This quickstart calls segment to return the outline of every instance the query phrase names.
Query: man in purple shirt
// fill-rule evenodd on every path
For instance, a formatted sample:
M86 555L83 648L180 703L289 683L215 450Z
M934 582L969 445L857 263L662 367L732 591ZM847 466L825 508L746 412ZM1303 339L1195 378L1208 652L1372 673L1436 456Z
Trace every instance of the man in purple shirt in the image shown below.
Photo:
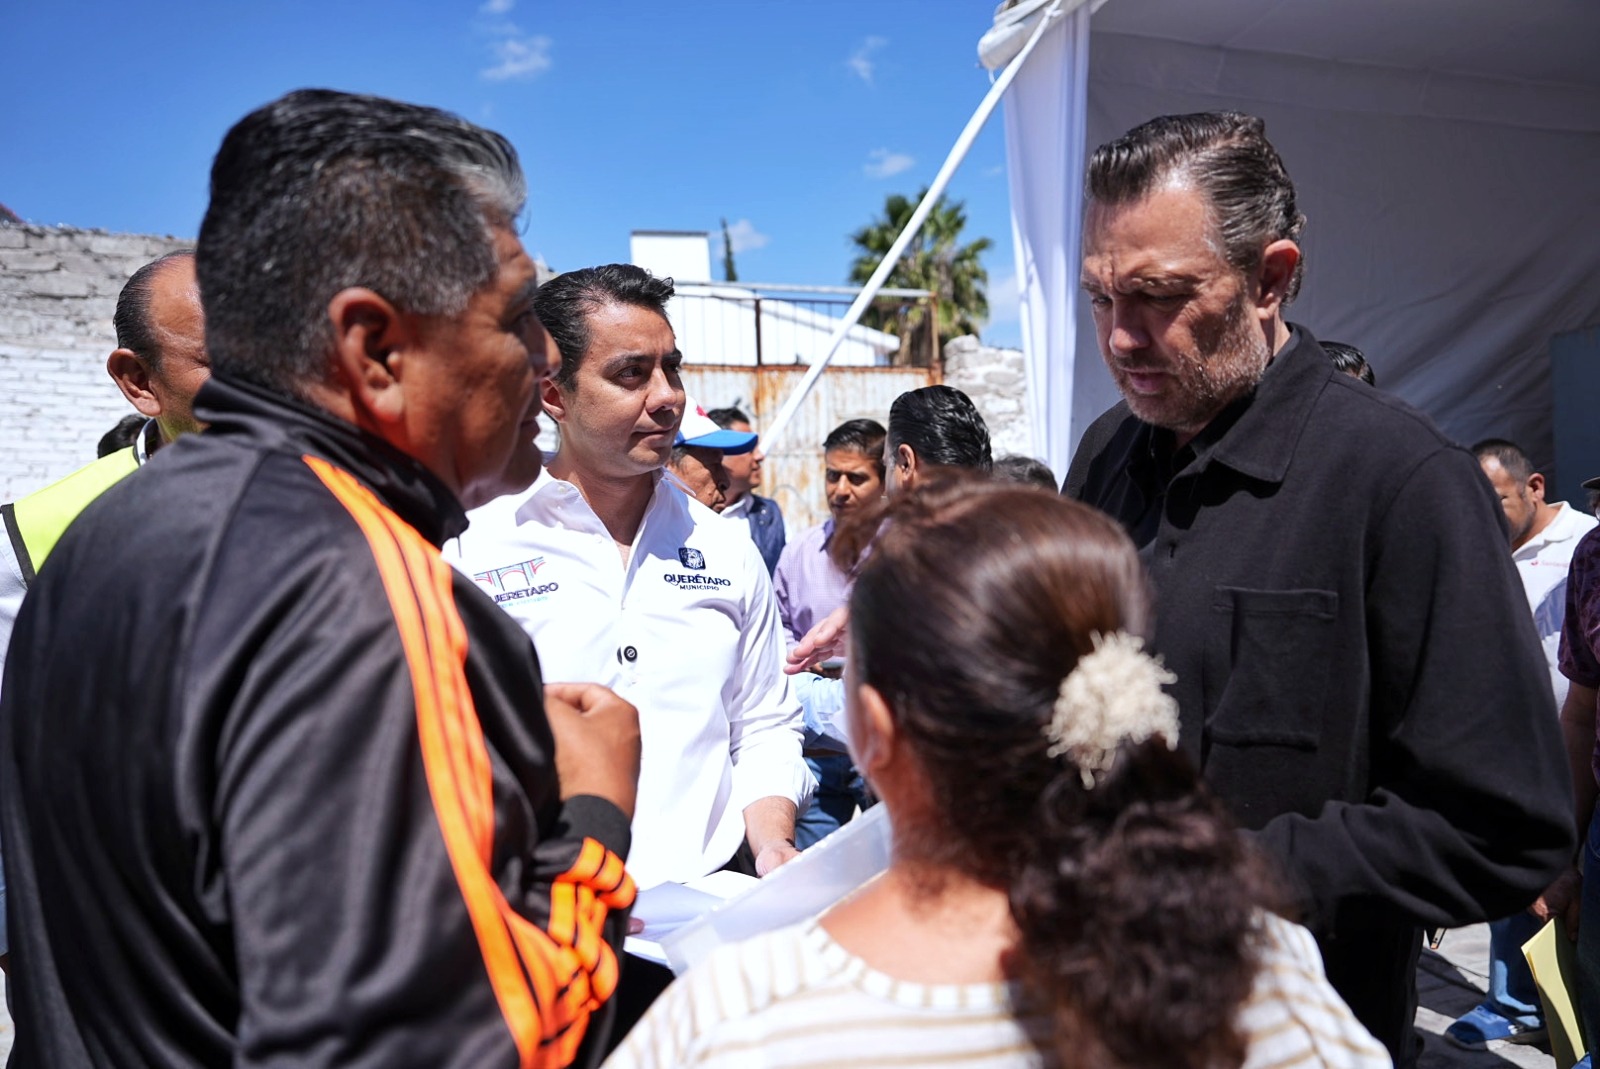
M830 517L784 548L774 575L774 587L788 641L792 647L817 623L844 604L848 594L849 580L829 559L828 548L837 521L882 497L884 486L883 444L887 433L882 425L871 419L854 419L837 426L824 440L825 481Z
M774 588L788 642L793 647L816 624L846 602L850 580L830 559L828 549L837 520L881 497L884 480L883 445L887 432L881 424L869 419L855 419L837 426L824 440L825 478L830 517L784 548L774 574ZM812 722L812 708L800 691L807 715L804 758L819 783L815 797L796 822L796 845L804 850L849 820L858 804L867 804L863 784L843 746ZM813 677L801 675L801 687Z

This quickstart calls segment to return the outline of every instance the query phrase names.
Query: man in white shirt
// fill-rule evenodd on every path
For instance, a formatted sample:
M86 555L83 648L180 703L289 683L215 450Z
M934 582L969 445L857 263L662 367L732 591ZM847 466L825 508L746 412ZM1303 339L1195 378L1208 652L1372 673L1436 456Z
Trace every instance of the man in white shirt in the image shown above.
M1569 683L1557 668L1560 635L1565 613L1567 576L1577 543L1598 524L1595 518L1562 501L1547 503L1545 480L1518 445L1502 439L1488 439L1472 447L1486 475L1500 497L1508 519L1511 549L1550 669L1556 709L1563 703Z
M1596 519L1563 502L1547 503L1545 481L1519 446L1505 439L1487 439L1474 445L1473 452L1499 497L1507 518L1510 547L1550 669L1556 712L1563 706L1569 684L1558 668L1560 637L1565 616L1568 572L1579 540L1598 525ZM1547 1035L1533 977L1519 948L1543 923L1526 911L1491 923L1488 991L1485 1000L1447 1028L1444 1036L1454 1044L1471 1049L1484 1049L1491 1042L1535 1043Z
M764 563L747 534L695 501L662 468L673 449L686 401L679 374L682 357L663 309L673 286L632 265L611 265L563 274L540 289L535 308L561 355L560 367L544 387L543 406L561 428L561 448L532 487L473 511L456 561L534 637L548 679L604 683L641 708L642 762L628 868L641 888L693 879L730 865L761 876L794 857L794 819L814 787L801 755L801 713L783 670L784 636Z

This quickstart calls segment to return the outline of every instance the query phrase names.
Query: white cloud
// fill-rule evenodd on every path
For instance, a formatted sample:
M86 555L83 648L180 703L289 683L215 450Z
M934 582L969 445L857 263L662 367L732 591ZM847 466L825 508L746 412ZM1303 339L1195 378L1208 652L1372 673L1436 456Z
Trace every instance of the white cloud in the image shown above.
M1002 164L997 164L983 169L981 173L983 177L991 178L1000 176L1005 173L1005 166Z
M550 69L552 41L548 36L526 34L509 16L518 0L482 0L473 21L474 32L486 40L492 63L479 71L480 77L490 81L529 80Z
M888 39L880 36L868 36L845 63L854 74L870 85L874 82L875 64L872 58L873 54L888 44Z
M869 178L878 179L888 178L906 171L915 165L915 158L904 153L892 152L886 148L878 148L868 153L868 161L863 167L863 171Z
M550 52L553 41L547 36L536 35L524 37L508 37L490 44L495 64L480 71L481 76L489 81L523 80L532 78L549 69L552 64Z
M738 254L763 248L769 244L771 237L758 231L748 219L740 219L728 226L728 238L734 253ZM722 245L720 230L717 234L717 243L720 251Z

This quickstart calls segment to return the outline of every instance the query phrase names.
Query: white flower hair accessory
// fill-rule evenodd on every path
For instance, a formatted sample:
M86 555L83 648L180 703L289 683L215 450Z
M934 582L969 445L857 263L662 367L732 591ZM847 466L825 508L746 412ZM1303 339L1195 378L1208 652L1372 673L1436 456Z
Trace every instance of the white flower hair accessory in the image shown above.
M1092 636L1094 647L1061 682L1052 717L1044 731L1051 743L1047 752L1051 758L1065 754L1079 770L1086 790L1094 788L1098 777L1109 771L1119 745L1125 740L1138 742L1160 735L1171 749L1176 748L1179 729L1177 702L1161 688L1177 679L1159 660L1144 651L1142 638L1120 631L1108 634L1096 633Z

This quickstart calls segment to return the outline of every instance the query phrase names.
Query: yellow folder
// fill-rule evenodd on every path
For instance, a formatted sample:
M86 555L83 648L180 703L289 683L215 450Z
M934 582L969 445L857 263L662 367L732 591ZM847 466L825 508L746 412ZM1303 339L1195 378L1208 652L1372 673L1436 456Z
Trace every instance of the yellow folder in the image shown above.
M1570 1069L1588 1049L1575 999L1578 977L1574 943L1568 940L1558 921L1551 920L1523 945L1523 952L1531 969L1544 1011L1551 1049L1557 1069Z

